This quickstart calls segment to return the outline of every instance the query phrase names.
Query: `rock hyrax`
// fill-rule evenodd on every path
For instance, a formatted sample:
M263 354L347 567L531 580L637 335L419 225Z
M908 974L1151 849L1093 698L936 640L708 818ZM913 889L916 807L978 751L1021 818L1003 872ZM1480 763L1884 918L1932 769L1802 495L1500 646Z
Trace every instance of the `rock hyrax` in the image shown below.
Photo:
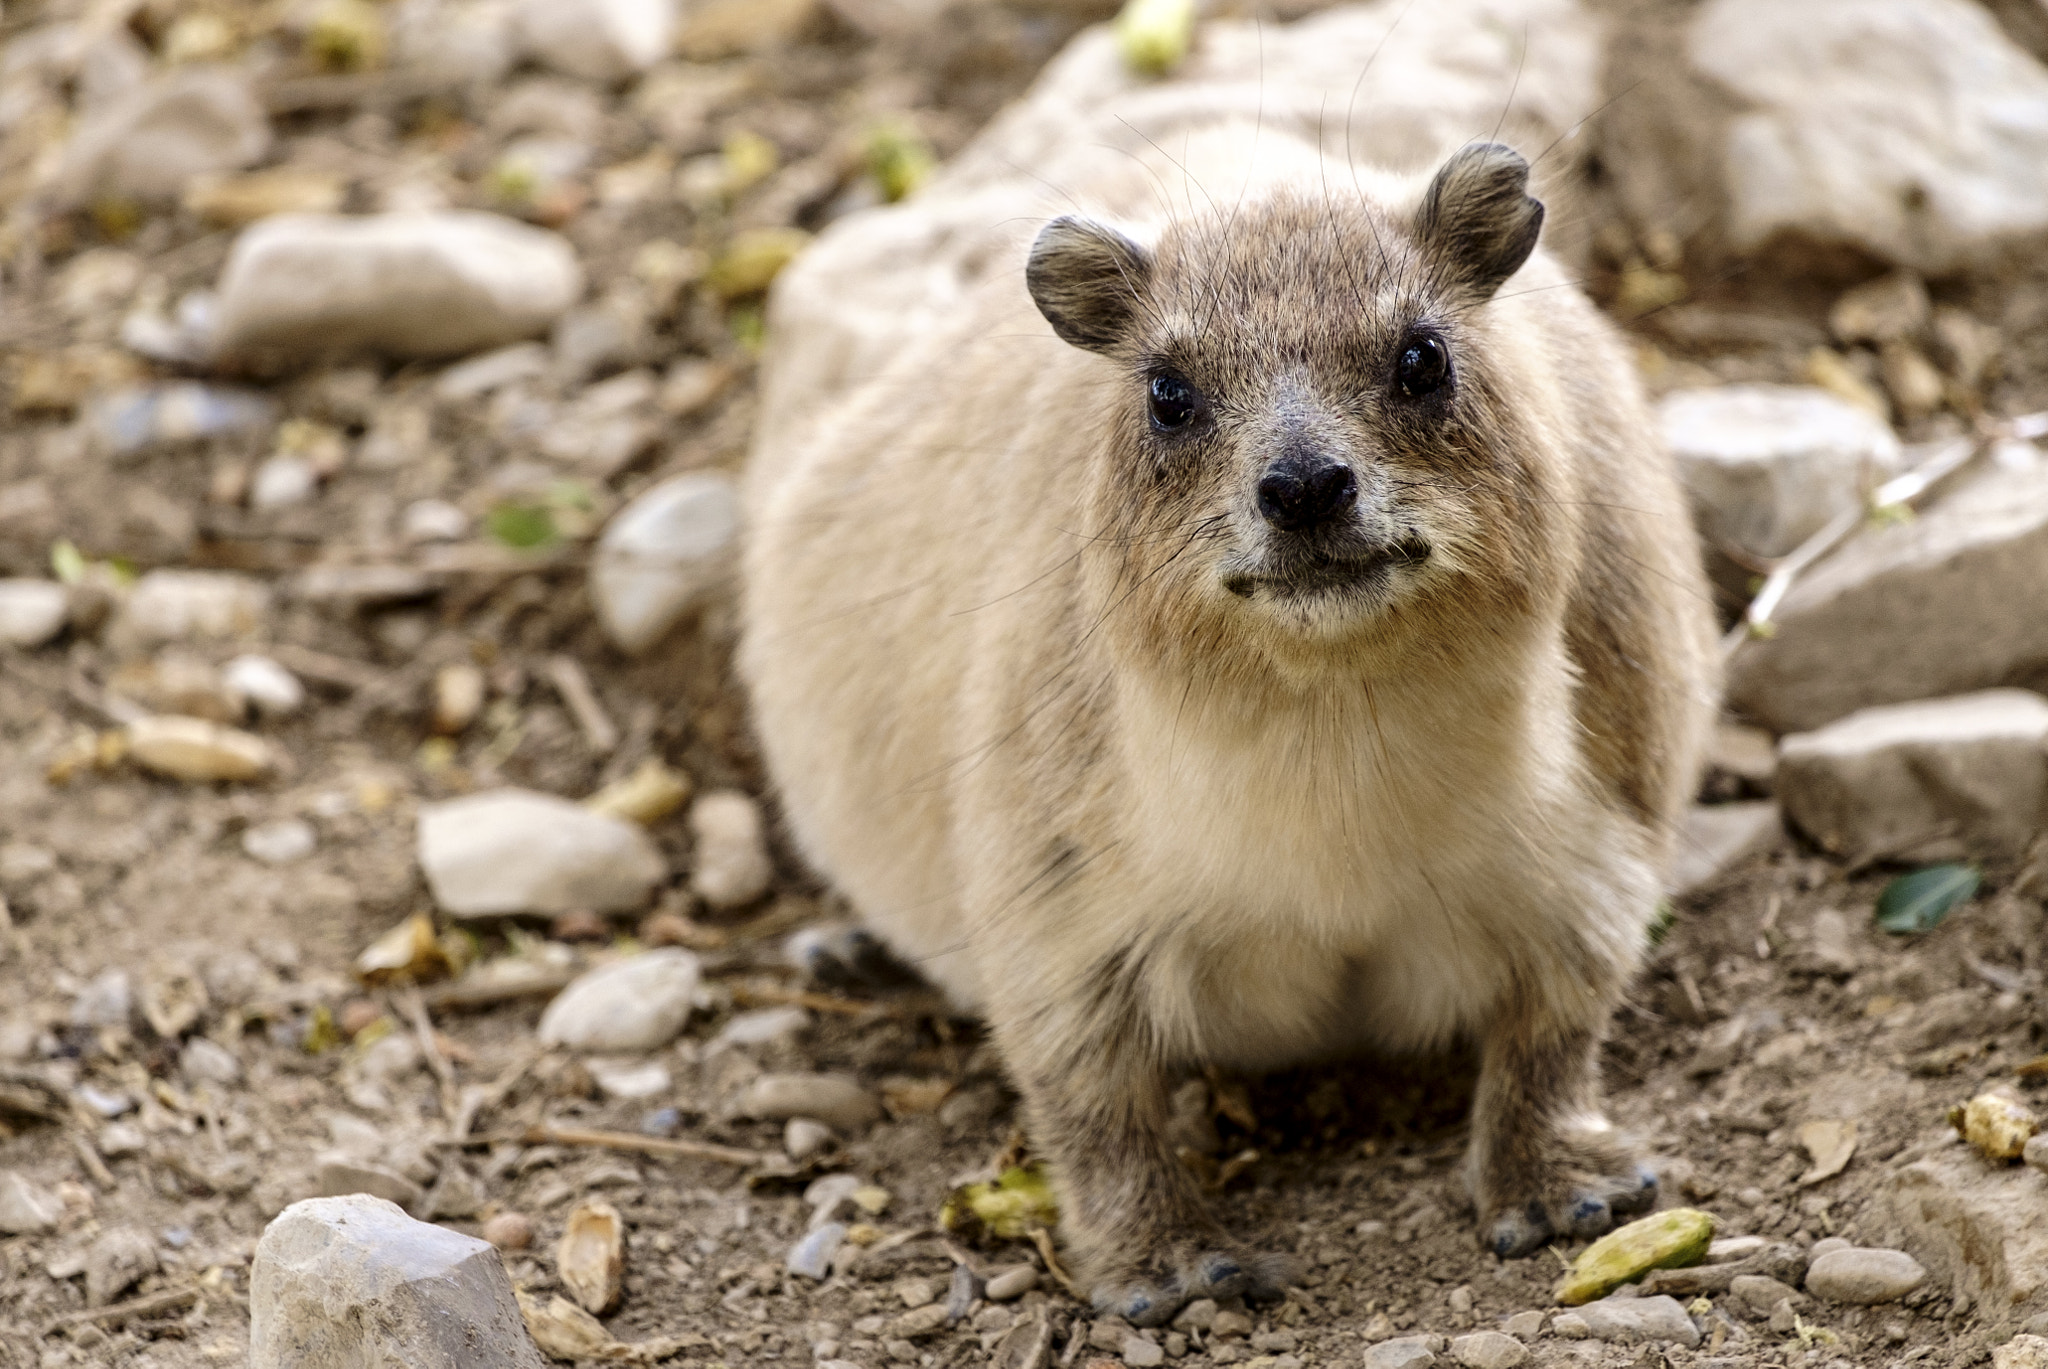
M1105 211L1053 218L952 322L752 464L742 667L790 833L890 947L987 1020L1060 1187L1062 1237L1101 1307L1153 1324L1191 1297L1273 1290L1287 1267L1218 1225L1166 1139L1169 1089L1192 1068L1259 1070L1357 1048L1423 1050L1469 1034L1483 1056L1467 1171L1483 1242L1502 1256L1525 1256L1554 1235L1593 1235L1654 1200L1656 1182L1602 1114L1594 1056L1606 1022L1639 960L1711 711L1716 653L1696 543L1624 345L1537 244L1543 217L1522 156L1498 144L1469 145L1419 181L1353 172L1287 136L1226 125L1127 168L1114 183L1062 187Z

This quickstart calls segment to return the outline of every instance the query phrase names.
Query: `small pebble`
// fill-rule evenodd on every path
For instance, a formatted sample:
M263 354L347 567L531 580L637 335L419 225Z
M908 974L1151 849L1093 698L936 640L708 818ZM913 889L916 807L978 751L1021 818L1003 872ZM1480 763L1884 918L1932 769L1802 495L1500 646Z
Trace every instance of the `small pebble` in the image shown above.
M407 543L420 543L458 541L468 534L470 518L458 507L443 500L427 499L408 504L401 517L400 534Z
M310 462L297 456L280 455L268 458L259 465L251 482L249 496L251 507L260 510L283 508L307 502L318 492L319 476Z
M644 1134L660 1137L673 1137L680 1132L682 1119L679 1110L669 1107L649 1112L642 1117L638 1129Z
M990 1277L984 1290L984 1297L993 1302L1007 1302L1022 1296L1038 1284L1038 1271L1034 1266L1027 1264L1012 1267ZM1196 1322L1184 1320L1198 1304L1190 1304L1175 1320L1175 1325L1196 1329ZM1200 1300L1208 1303L1208 1316L1213 1318L1216 1305L1208 1300Z
M757 802L744 793L729 790L709 792L699 797L690 808L688 823L695 841L695 865L691 877L691 889L709 908L720 910L739 908L758 900L769 888L774 872L766 848L764 823Z
M639 953L592 969L573 981L544 1011L537 1031L541 1042L583 1051L629 1053L660 1049L678 1036L693 1006L693 995L698 983L698 961L690 952L675 947Z
M501 1250L524 1250L532 1245L535 1233L531 1222L523 1213L507 1210L488 1218L482 1225L480 1232L483 1239Z
M611 926L606 920L590 910L575 910L558 915L551 923L548 934L551 939L566 942L601 942L610 940Z
M1525 1341L1534 1339L1542 1333L1545 1314L1539 1310L1531 1310L1514 1314L1506 1319L1503 1325L1504 1332Z
M938 1290L932 1282L922 1279L906 1279L897 1281L892 1290L907 1309L917 1309L932 1303L938 1298Z
M147 1139L138 1127L125 1122L110 1122L100 1130L97 1140L98 1149L107 1159L117 1159L141 1153L147 1148Z
M65 625L69 615L69 597L65 586L57 582L34 579L0 579L0 644L26 648L38 647L55 638Z
M2023 1163L2040 1171L2048 1172L2048 1132L2031 1138L2023 1148L2022 1155Z
M1165 1357L1164 1349L1155 1342L1134 1335L1123 1339L1120 1351L1124 1363L1138 1369L1145 1369L1163 1364Z
M352 1039L374 1022L384 1015L381 1006L370 1000L358 998L350 1000L343 1005L337 1019L337 1025L346 1036Z
M306 688L293 673L272 659L261 655L245 654L231 659L222 670L222 684L229 693L239 697L265 717L282 717L291 715L305 705Z
M1469 1286L1460 1286L1451 1290L1447 1299L1448 1308L1453 1314L1463 1315L1471 1313L1474 1306L1474 1296Z
M277 767L277 754L269 742L253 734L197 718L165 715L140 718L129 724L127 732L129 754L143 768L164 777L194 782L249 781L267 777Z
M944 1304L935 1302L904 1313L888 1324L886 1334L892 1338L913 1341L935 1334L947 1325L947 1311Z
M1592 1334L1590 1323L1582 1316L1576 1313L1567 1312L1558 1314L1551 1319L1550 1328L1552 1333L1562 1339L1573 1340L1588 1340Z
M984 1292L985 1282L964 1263L955 1265L946 1300L947 1319L949 1323L957 1323L965 1319Z
M239 1058L227 1048L205 1037L196 1036L186 1041L180 1054L180 1067L188 1079L195 1083L209 1083L225 1086L234 1084L240 1078L241 1066Z
M1510 1335L1493 1331L1482 1331L1452 1339L1450 1347L1451 1356L1468 1369L1511 1369L1528 1359L1528 1351L1521 1341Z
M1895 1301L1921 1285L1926 1279L1926 1270L1902 1250L1851 1248L1830 1251L1811 1263L1804 1283L1808 1293L1830 1302L1866 1305Z
M265 864L282 865L310 856L317 847L317 835L311 824L299 819L281 819L248 828L242 834L241 845L246 855Z
M829 1124L842 1133L856 1133L882 1117L880 1100L856 1081L845 1076L817 1074L765 1074L756 1079L741 1096L740 1111L745 1115L768 1120L785 1120L792 1117L810 1117Z
M833 1257L847 1237L848 1228L842 1223L830 1222L807 1234L791 1251L785 1264L789 1271L822 1282L829 1274Z
M471 725L483 707L486 693L486 682L483 672L473 663L459 662L442 667L435 675L432 724L435 732L444 736L458 736Z
M1362 1360L1367 1369L1426 1369L1437 1362L1435 1346L1442 1344L1438 1337L1424 1335L1404 1337L1383 1341L1368 1348Z

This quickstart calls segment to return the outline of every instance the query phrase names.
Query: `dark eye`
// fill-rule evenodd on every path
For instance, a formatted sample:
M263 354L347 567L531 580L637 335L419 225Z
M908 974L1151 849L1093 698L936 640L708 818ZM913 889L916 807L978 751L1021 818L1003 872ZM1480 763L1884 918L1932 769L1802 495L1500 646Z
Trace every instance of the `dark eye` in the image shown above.
M1396 364L1396 380L1404 395L1412 398L1423 396L1440 388L1450 376L1450 360L1447 348L1441 340L1428 334L1413 334L1403 344Z
M1176 431L1184 428L1198 416L1202 403L1201 396L1193 387L1176 375L1164 374L1152 378L1149 389L1149 407L1152 424L1160 431Z

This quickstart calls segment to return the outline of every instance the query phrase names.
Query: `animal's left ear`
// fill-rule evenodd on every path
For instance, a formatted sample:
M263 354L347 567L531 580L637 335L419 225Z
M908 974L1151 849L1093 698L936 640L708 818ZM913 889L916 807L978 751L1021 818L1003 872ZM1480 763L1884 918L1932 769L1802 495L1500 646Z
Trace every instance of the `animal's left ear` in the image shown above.
M1442 277L1485 301L1527 260L1537 243L1545 212L1542 203L1527 193L1529 165L1519 153L1499 143L1480 143L1461 148L1437 173L1424 195L1416 219L1416 234Z

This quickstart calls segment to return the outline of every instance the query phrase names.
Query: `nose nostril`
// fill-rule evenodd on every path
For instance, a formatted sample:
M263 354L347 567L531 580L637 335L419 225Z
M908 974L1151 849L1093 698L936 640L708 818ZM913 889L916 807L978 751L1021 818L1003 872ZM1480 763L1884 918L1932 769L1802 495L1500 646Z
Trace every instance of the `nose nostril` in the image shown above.
M1334 517L1355 503L1358 492L1356 477L1349 466L1333 463L1302 472L1298 467L1276 465L1263 475L1257 487L1257 502L1262 517L1284 531L1304 531Z

